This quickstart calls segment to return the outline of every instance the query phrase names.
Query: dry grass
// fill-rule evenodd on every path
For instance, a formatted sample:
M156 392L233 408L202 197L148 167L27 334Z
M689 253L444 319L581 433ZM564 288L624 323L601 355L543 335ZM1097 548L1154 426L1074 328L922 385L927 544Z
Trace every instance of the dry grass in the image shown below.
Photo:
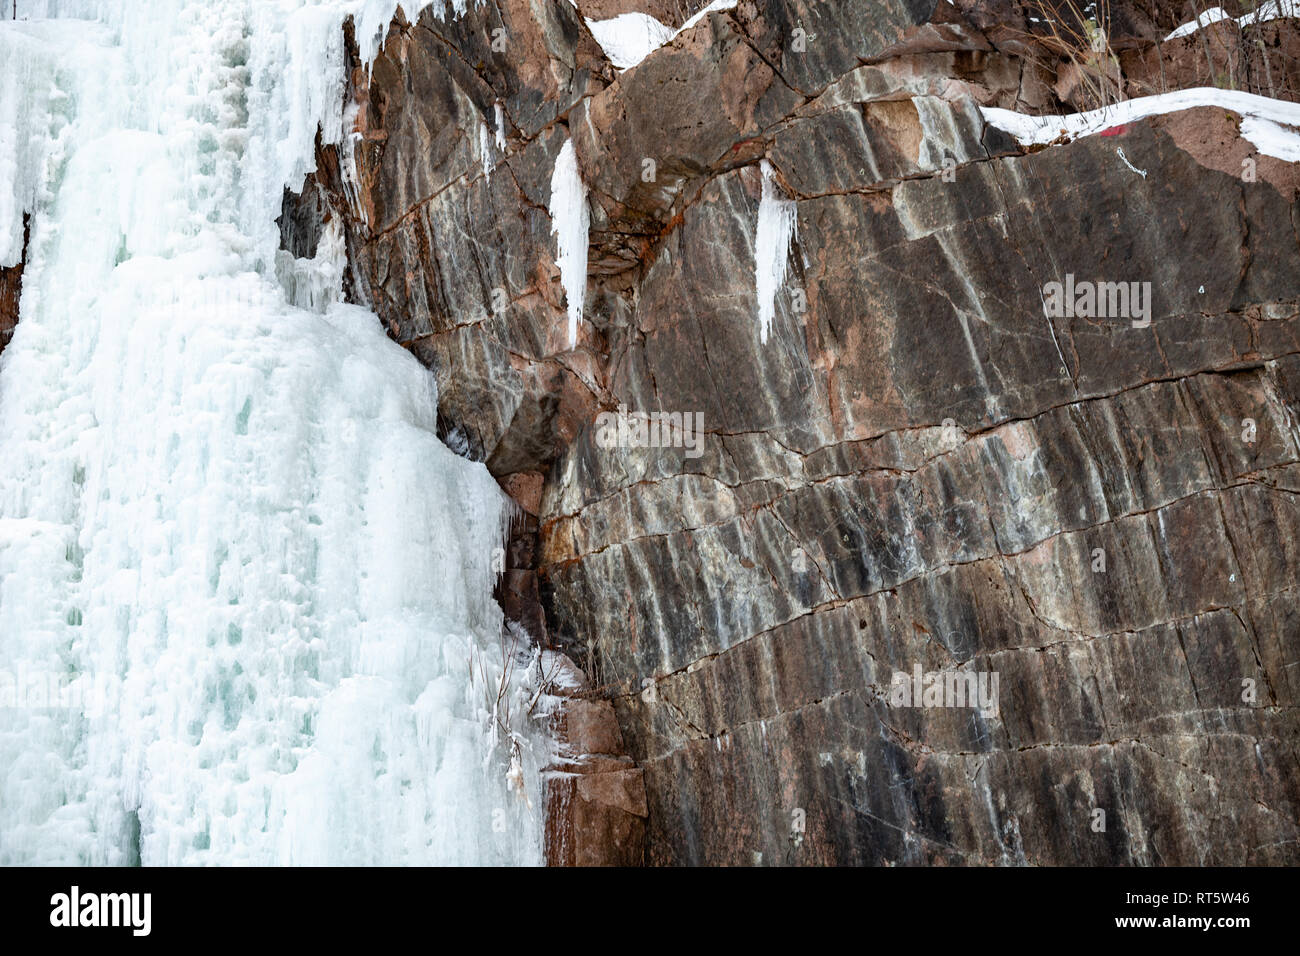
M1029 56L1050 73L1059 76L1071 73L1083 88L1079 98L1086 109L1100 108L1124 100L1122 75L1117 58L1110 44L1112 17L1110 0L1100 0L1086 4L1078 0L1031 0L1026 6L1036 28L1021 36L1046 51L1047 57Z
M1023 37L1044 53L1028 56L1053 76L1070 78L1076 86L1068 95L1073 105L1081 109L1101 108L1134 96L1196 86L1211 86L1289 100L1300 99L1295 78L1300 73L1280 47L1281 20L1240 25L1234 21L1221 21L1174 40L1164 41L1168 31L1162 26L1158 34L1145 38L1150 46L1141 53L1129 49L1123 63L1146 74L1137 78L1126 76L1119 57L1111 45L1114 24L1112 0L1028 0L1028 14L1037 21ZM1186 0L1177 15L1178 24L1197 21L1203 13L1220 5L1239 17L1264 7L1274 0L1256 0L1235 4L1227 0ZM1176 81L1167 75L1167 69L1177 72Z

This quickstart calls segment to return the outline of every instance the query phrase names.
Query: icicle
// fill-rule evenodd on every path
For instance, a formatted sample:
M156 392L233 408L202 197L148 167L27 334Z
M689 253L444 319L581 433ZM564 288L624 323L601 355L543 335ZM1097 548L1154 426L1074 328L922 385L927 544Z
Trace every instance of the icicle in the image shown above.
M552 233L557 236L557 259L568 304L568 330L570 347L576 346L578 324L583 311L587 278L589 215L587 204L587 189L581 178L572 141L565 142L557 157L551 181L551 196L549 209L552 220Z
M495 125L495 138L497 149L504 154L507 148L503 103L499 100L494 103Z
M771 165L764 159L761 164L762 187L755 242L756 295L759 311L760 340L766 344L775 311L775 297L785 280L791 244L796 234L797 210L795 201L784 198L773 178Z
M486 125L479 122L479 150L481 166L485 177L489 177L495 167L495 160L493 154L493 143L492 136Z
M338 148L338 154L340 158L340 172L345 196L352 214L369 226L367 211L361 200L361 190L356 159L356 152L364 138L362 133L354 128L359 110L356 103L348 105L343 117L343 125L344 134Z

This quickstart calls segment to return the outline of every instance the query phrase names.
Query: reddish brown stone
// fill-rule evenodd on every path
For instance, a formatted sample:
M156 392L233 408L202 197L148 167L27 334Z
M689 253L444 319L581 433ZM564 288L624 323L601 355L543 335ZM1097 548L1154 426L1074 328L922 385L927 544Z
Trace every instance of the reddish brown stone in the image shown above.
M9 268L0 268L0 351L2 351L12 338L19 316L19 310L22 286L23 263L21 260L17 265ZM29 238L28 221L24 216L23 260L25 260Z
M520 499L533 524L512 541L504 604L579 658L591 680L572 680L555 726L563 748L548 777L547 856L554 863L754 864L1295 864L1300 781L1294 758L1300 462L1300 254L1295 241L1296 166L1258 156L1223 110L1196 110L1118 127L1108 135L1026 151L984 124L977 103L1053 114L1073 111L1089 94L1077 56L1023 0L743 1L622 74L608 68L571 6L506 2L500 12L532 37L509 65L482 53L483 19L416 28L384 54L367 89L363 185L378 233L352 220L348 238L358 294L438 377L440 414ZM1159 43L1185 16L1153 0L1116 0L1108 39L1128 95L1209 83L1297 98L1294 22ZM593 197L587 302L576 348L569 345L547 202L554 156L571 136ZM797 208L798 231L768 344L757 339L753 250L763 157ZM887 696L893 673L914 667L996 670L1001 680L998 714L894 707ZM1154 284L1152 324L1044 316L1043 285L1065 275ZM705 453L600 447L594 415L619 407L703 414ZM509 118L509 150L489 178L478 167L477 133L499 97ZM583 0L587 16L650 8L655 0ZM1094 807L1110 814L1104 835L1086 826ZM803 52L789 42L799 26L814 37Z

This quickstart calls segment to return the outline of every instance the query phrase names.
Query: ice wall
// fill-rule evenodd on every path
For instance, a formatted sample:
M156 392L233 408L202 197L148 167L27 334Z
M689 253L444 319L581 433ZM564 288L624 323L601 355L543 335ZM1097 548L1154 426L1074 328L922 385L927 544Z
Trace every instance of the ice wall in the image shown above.
M298 186L311 165L317 124L335 142L343 136L342 16L389 17L395 3L220 0L132 0L128 3L47 1L20 4L25 21L0 23L0 259L14 259L14 221L34 213L19 327L0 361L0 862L85 864L296 863L540 863L541 850L537 763L546 756L526 712L525 647L511 647L490 592L508 504L484 467L454 456L435 436L436 390L429 372L384 336L374 315L340 301L342 243L326 238L316 261L283 261L275 221L284 184Z

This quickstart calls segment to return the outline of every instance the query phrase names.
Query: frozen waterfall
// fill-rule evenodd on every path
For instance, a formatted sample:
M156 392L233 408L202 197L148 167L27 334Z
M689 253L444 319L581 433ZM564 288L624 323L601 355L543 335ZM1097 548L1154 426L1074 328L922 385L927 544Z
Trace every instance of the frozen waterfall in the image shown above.
M343 137L343 16L356 14L368 52L395 2L328 0L21 0L18 21L0 21L0 266L19 260L24 211L32 214L20 323L0 362L0 862L51 864L306 864L541 863L541 808L537 780L545 746L524 717L529 691L520 677L500 678L510 653L491 593L508 504L484 467L457 457L436 439L433 377L386 336L372 313L340 302L341 242L328 236L313 262L277 257L279 198L311 169L317 125L335 143Z

